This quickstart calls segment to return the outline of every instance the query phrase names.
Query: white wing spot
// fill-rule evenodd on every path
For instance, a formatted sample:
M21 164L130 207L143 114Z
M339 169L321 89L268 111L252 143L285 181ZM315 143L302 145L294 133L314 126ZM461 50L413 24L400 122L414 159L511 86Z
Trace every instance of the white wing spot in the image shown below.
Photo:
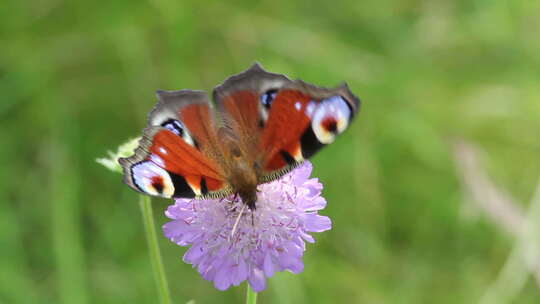
M315 102L311 101L306 108L306 113L308 117L312 117L314 111L316 107L316 106Z
M165 163L163 159L157 155L155 154L151 154L150 159L159 166L163 168L165 167Z
M300 111L302 106L302 105L298 100L295 104L295 107L297 111Z

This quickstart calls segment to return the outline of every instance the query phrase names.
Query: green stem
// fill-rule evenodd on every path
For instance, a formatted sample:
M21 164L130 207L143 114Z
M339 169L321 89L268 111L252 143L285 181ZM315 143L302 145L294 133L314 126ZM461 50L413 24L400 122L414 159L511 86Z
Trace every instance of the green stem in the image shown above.
M150 197L141 194L139 201L143 219L147 241L148 243L150 258L157 287L160 299L160 303L165 304L170 304L171 302L167 279L165 273L157 238Z
M246 287L247 285L246 292L246 304L256 304L257 302L257 292L253 291L253 290L249 284L249 283L246 282Z

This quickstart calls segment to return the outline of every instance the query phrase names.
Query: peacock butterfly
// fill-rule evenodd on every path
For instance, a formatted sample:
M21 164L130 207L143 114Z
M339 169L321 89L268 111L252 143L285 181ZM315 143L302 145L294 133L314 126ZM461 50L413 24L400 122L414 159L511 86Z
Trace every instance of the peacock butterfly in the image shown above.
M213 90L213 104L203 90L157 91L158 103L149 114L148 125L133 156L119 160L124 172L124 180L131 188L146 194L168 198L219 198L234 194L239 196L250 209L254 209L257 198L257 185L277 179L297 166L326 145L332 143L348 126L360 108L360 100L351 92L346 84L332 89L315 86L300 80L291 80L284 75L267 72L257 63L240 74L231 76Z

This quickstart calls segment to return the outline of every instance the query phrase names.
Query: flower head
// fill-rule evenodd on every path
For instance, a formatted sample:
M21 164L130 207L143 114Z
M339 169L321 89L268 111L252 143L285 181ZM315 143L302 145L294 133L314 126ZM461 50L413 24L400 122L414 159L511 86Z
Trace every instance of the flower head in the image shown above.
M193 199L177 199L175 204L167 208L166 215L174 220L165 224L163 228L165 235L180 246L191 246L184 256L184 261L195 266L204 279L213 281L216 288L223 290L247 280L254 290L258 292L266 289L266 278L273 276L275 272L287 270L296 273L302 272L304 268L302 259L305 248L305 241L313 243L314 239L308 232L321 232L332 228L329 217L318 215L318 211L325 207L327 201L321 196L322 184L315 178L309 179L313 166L307 161L303 165L273 182L259 185L258 199L256 203L256 210L245 209L239 198L197 200Z

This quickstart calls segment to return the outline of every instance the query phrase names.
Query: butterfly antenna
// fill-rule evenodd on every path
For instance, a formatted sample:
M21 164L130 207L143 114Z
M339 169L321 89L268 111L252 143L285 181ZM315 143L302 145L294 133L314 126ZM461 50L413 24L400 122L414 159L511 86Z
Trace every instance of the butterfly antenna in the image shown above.
M243 204L243 205L236 219L231 232L231 238L233 237L235 233L240 220L242 215L243 215L244 209L245 211L246 204Z

